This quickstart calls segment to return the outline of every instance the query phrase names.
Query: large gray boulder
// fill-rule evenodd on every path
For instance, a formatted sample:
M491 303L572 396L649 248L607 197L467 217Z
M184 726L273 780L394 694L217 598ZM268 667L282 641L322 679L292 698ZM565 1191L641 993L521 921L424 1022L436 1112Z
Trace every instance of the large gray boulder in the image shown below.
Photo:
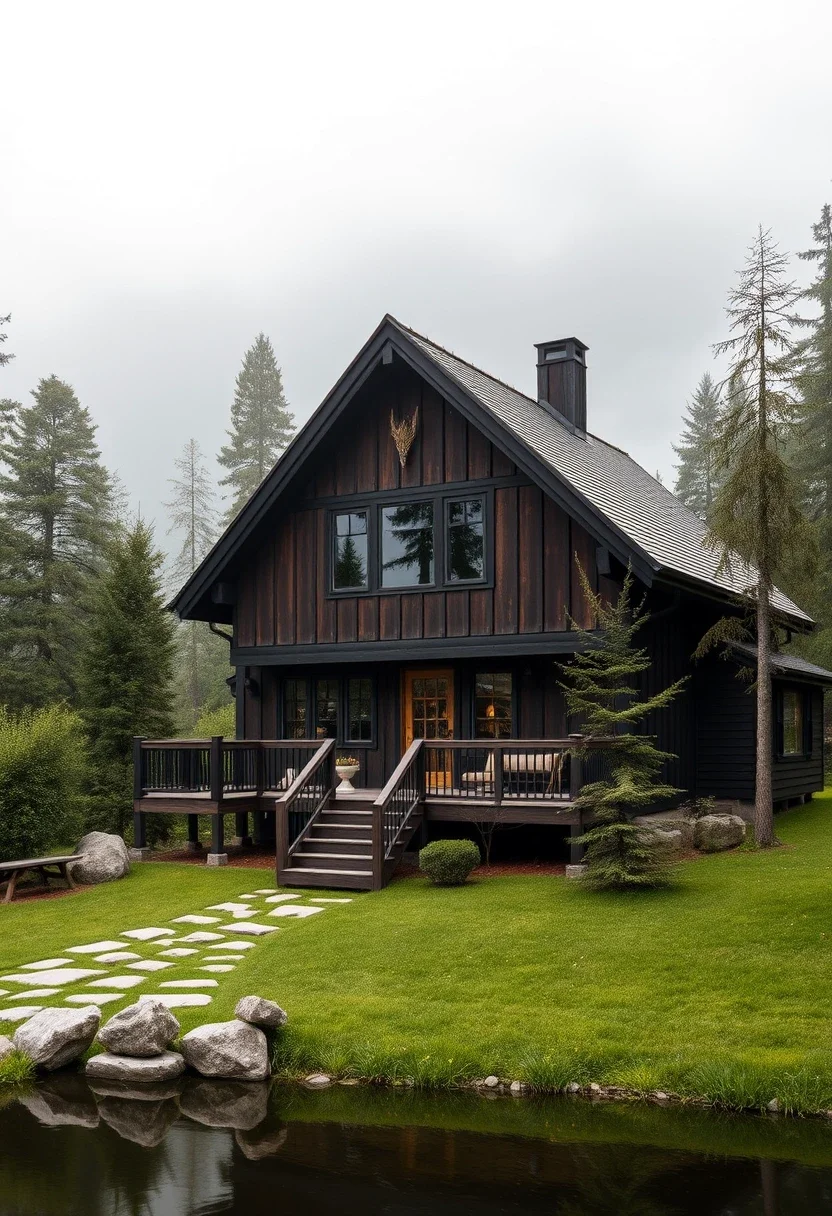
M101 832L90 832L80 840L75 851L83 855L81 859L70 866L73 880L82 884L96 884L120 879L129 873L130 863L127 848L124 841L120 836Z
M679 830L669 830L665 828L645 828L643 831L645 839L670 856L677 856L683 850L683 833Z
M265 1080L269 1075L268 1043L262 1029L239 1020L205 1024L186 1034L181 1042L181 1050L187 1064L203 1076L247 1080Z
M287 1013L276 1003L257 996L245 996L238 1001L235 1010L236 1018L250 1024L272 1029L282 1027L287 1023L288 1017Z
M50 1071L60 1068L83 1055L91 1046L100 1025L101 1011L97 1006L90 1005L75 1009L47 1008L36 1014L16 1030L13 1041L14 1047L26 1053L37 1067Z
M138 1057L105 1052L93 1057L87 1062L85 1072L88 1079L95 1080L118 1081L126 1083L144 1082L153 1083L174 1079L185 1070L185 1062L181 1055L175 1052L165 1051L151 1057Z
M666 833L681 832L681 848L688 849L694 847L694 827L695 821L683 812L678 810L635 816L633 821L635 825Z
M0 1063L15 1050L13 1042L7 1037L3 1035L0 1035Z
M98 1039L108 1052L123 1056L142 1058L158 1056L178 1036L180 1029L179 1021L163 1002L145 996L137 1002L114 1015L99 1031Z
M746 826L742 819L735 815L708 815L695 820L694 835L694 846L704 852L722 851L733 848L741 844L745 836Z

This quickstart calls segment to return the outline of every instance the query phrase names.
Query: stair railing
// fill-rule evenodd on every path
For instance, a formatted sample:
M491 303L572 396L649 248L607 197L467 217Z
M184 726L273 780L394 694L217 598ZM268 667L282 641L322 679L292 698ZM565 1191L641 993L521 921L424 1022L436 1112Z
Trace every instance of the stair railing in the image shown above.
M416 739L410 745L382 791L373 804L372 835L372 855L373 889L378 891L383 886L385 866L390 862L414 812L421 806L424 798L424 762L423 739Z
M289 866L293 855L331 798L335 787L335 739L325 740L288 788L275 800L276 822L276 864L278 885L281 881L283 873Z

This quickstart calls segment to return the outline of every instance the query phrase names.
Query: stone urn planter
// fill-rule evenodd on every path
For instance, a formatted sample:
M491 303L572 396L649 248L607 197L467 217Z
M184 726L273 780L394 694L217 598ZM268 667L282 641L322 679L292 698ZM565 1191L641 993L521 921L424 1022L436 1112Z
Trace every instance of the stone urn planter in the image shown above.
M344 756L339 756L336 761L335 769L337 774L340 779L340 783L337 788L336 792L354 792L354 787L352 784L352 780L359 771L359 765L357 761L354 757Z

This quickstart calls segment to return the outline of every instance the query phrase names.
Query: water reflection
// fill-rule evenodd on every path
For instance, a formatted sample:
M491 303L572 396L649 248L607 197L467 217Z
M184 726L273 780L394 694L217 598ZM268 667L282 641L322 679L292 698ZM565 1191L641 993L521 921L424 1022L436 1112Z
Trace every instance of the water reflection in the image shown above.
M438 1097L402 1092L337 1087L322 1094L259 1084L186 1079L144 1089L97 1083L93 1089L80 1075L61 1074L14 1098L0 1112L0 1215L5 1216L204 1216L208 1214L298 1212L337 1216L353 1213L454 1216L524 1213L569 1216L788 1216L832 1212L832 1127L825 1122L730 1118L696 1110L611 1106L573 1101L489 1101L467 1094Z

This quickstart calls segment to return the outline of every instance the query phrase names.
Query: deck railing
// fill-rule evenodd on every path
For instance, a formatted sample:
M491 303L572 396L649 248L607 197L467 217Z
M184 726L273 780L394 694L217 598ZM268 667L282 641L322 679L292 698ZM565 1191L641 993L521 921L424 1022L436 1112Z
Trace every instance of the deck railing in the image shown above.
M134 741L134 800L156 795L180 796L189 794L206 796L219 803L230 797L249 794L257 797L286 790L322 745L316 740L227 740L219 735L208 739L151 740L138 738Z
M373 805L372 836L373 868L374 879L381 885L384 867L392 858L411 817L421 806L425 795L423 739L416 739L409 747Z
M424 787L426 798L500 806L504 803L568 803L574 800L585 780L584 768L587 763L601 774L595 749L609 747L611 740L592 739L591 743L579 734L566 739L529 741L509 739L497 741L473 740L424 740ZM591 756L585 755L590 745Z
M335 786L335 739L326 739L316 750L312 757L285 791L278 796L275 802L276 820L276 845L278 882L280 882L282 871L289 866L292 855L298 848L320 813L328 804Z

